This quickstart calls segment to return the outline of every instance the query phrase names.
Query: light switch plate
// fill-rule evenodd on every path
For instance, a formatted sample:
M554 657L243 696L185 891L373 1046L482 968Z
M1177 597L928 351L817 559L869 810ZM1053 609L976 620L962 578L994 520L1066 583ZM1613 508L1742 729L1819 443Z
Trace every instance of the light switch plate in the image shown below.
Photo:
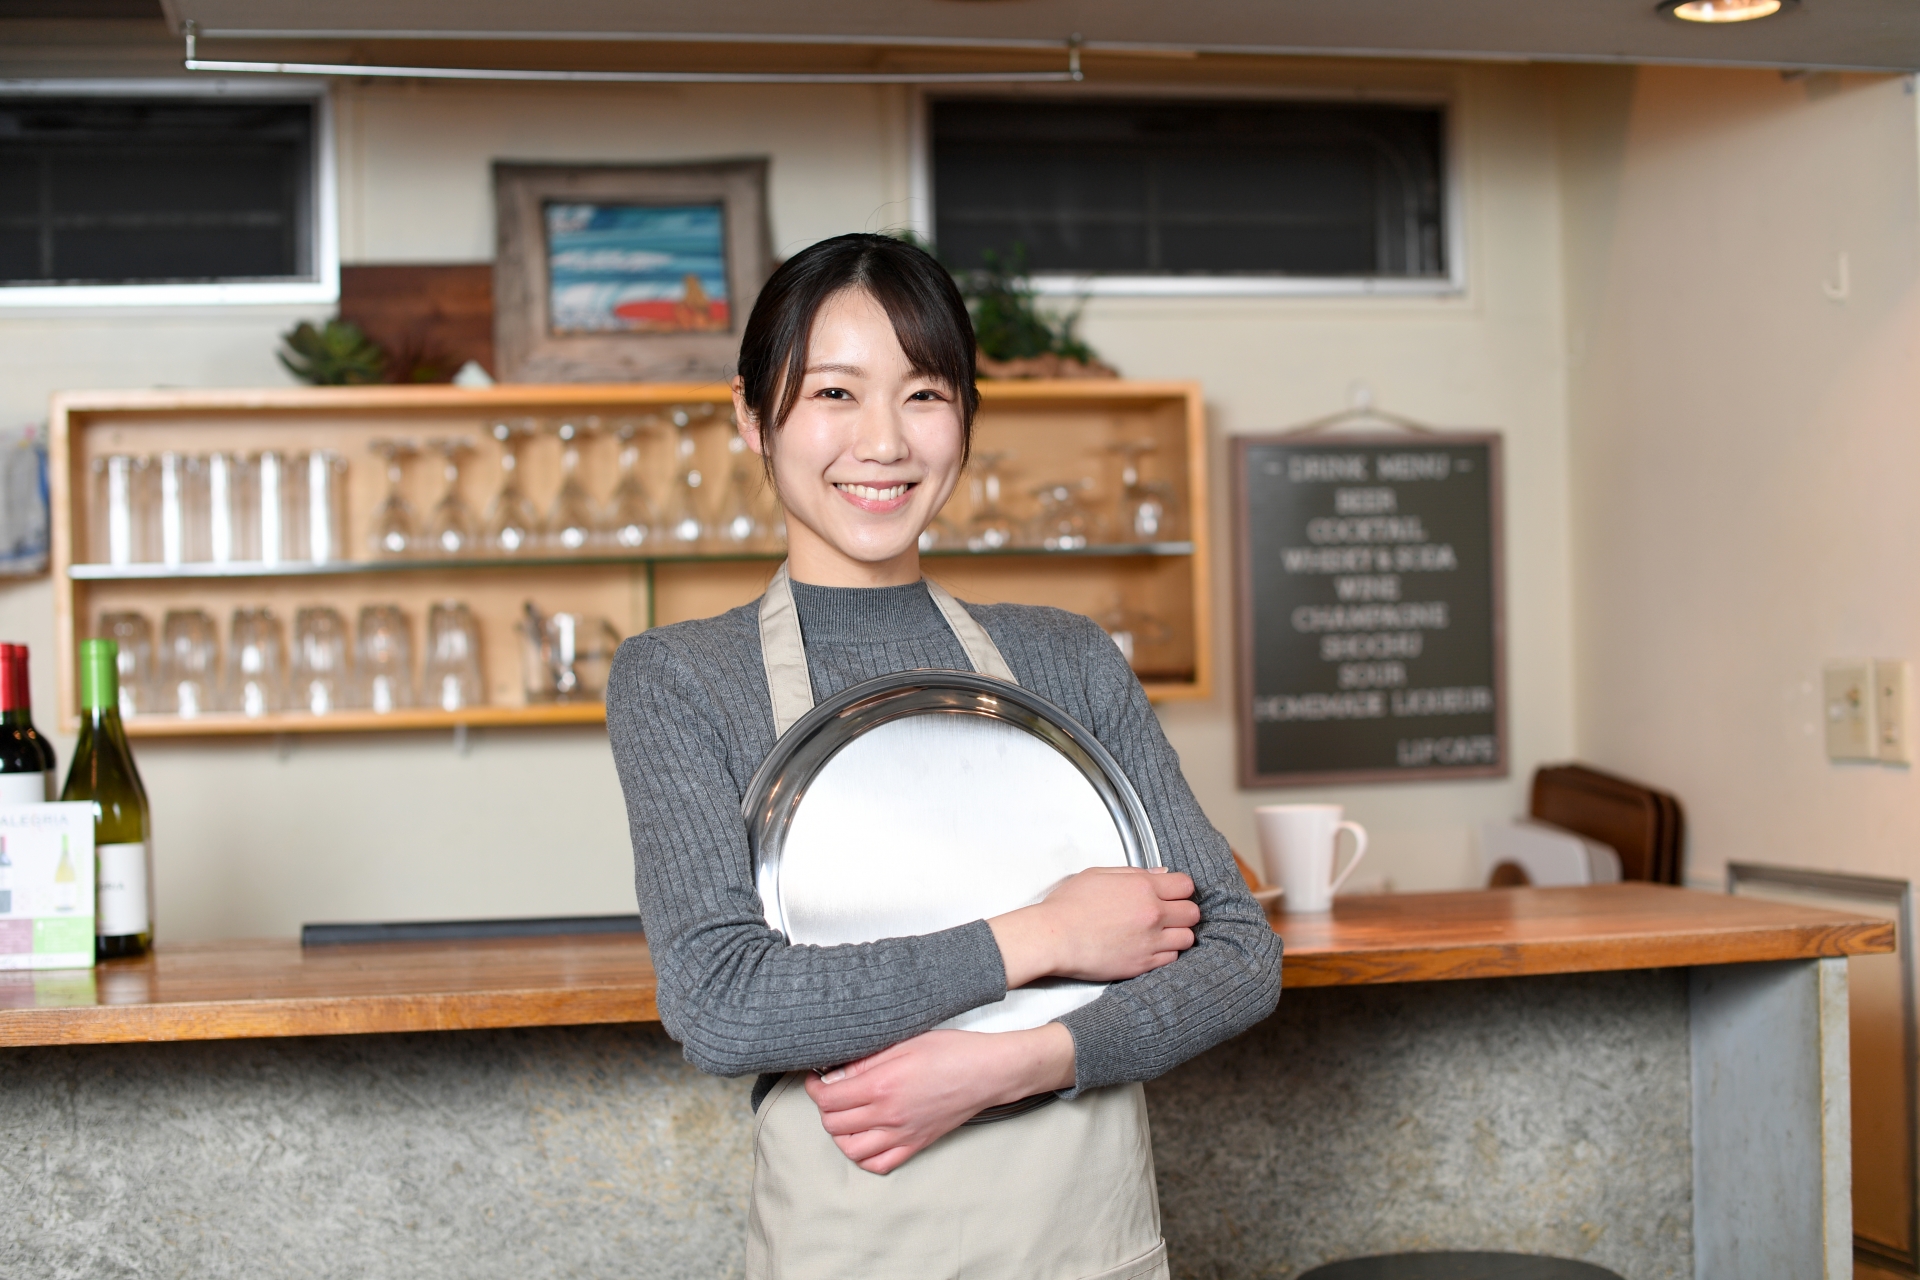
M1874 699L1873 720L1877 759L1884 763L1911 764L1908 691L1910 681L1909 664L1902 660L1877 658L1872 665Z
M1877 758L1874 722L1873 664L1865 660L1829 662L1823 669L1823 700L1825 708L1825 739L1827 757L1832 760L1873 760Z

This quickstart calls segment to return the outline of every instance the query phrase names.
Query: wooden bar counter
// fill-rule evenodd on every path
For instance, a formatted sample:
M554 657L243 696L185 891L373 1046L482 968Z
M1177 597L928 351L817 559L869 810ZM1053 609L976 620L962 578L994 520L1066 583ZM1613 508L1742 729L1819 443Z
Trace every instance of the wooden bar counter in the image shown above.
M1285 992L1274 1016L1147 1084L1162 1221L1176 1275L1292 1277L1334 1259L1421 1249L1495 1250L1581 1258L1629 1280L1847 1280L1851 1273L1847 956L1893 949L1888 923L1797 906L1641 884L1347 898L1327 917L1272 917L1286 943ZM634 934L301 948L292 942L187 943L90 971L0 974L0 1165L0 1274L121 1274L124 1258L145 1257L170 1275L455 1276L476 1280L584 1274L696 1280L741 1274L753 1134L748 1084L695 1071L660 1027L648 947Z
M280 940L163 946L153 957L101 965L90 988L20 973L0 975L0 1046L215 1039L646 1022L658 1021L654 974L644 940L618 934L460 943L355 944L309 948ZM1286 943L1286 988L1470 979L1809 959L1892 951L1893 927L1887 922L1768 902L1639 883L1572 889L1516 889L1344 899L1329 917L1272 916Z

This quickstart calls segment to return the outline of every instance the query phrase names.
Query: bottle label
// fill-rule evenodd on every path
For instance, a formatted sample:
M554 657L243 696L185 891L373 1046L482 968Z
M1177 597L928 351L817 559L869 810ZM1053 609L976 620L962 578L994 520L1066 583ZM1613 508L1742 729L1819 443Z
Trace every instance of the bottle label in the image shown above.
M40 804L47 802L46 785L46 774L42 772L0 773L0 804Z
M149 931L146 845L142 843L100 844L96 849L97 889L96 934L105 937L140 934Z

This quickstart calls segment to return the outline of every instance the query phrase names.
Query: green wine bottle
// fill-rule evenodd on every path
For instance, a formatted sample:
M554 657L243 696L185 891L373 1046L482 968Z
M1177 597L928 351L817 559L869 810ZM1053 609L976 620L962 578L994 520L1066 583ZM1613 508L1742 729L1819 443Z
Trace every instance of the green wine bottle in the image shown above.
M150 810L120 719L117 683L117 645L113 640L89 639L80 647L81 730L61 800L90 802L94 804L96 869L96 954L103 959L142 954L152 941Z

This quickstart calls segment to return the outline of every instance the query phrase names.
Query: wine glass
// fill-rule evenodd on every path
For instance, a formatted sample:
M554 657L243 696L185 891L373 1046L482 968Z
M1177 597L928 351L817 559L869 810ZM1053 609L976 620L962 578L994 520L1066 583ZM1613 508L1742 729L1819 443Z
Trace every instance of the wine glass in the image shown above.
M736 434L729 438L728 490L720 518L716 525L716 538L734 548L752 545L766 538L766 529L754 505L756 477L751 466L746 461L750 456L745 440Z
M1173 496L1172 486L1162 482L1147 482L1142 479L1140 463L1145 456L1157 450L1157 443L1151 439L1122 442L1111 447L1122 459L1122 486L1118 507L1120 536L1127 541L1145 543L1168 540L1171 536Z
M1089 543L1089 518L1079 496L1090 482L1082 480L1074 482L1055 482L1037 487L1032 491L1039 504L1039 509L1030 527L1029 542L1048 550L1063 551L1084 549Z
M470 553L478 547L478 522L472 509L459 491L463 462L473 451L474 445L466 438L447 438L430 441L427 447L443 456L446 487L442 497L430 513L425 538L428 547L439 554L454 555Z
M388 484L387 494L375 511L369 535L371 547L376 555L398 556L407 554L415 546L416 526L414 513L401 491L406 463L418 454L418 448L409 442L377 440L370 443L370 450L384 461Z
M973 506L966 531L966 546L973 551L997 551L1011 545L1014 535L1013 522L1000 505L1002 486L1001 468L1012 455L1008 452L982 452L974 455L977 472L973 479Z
M546 540L553 548L566 551L582 551L594 537L597 524L593 504L580 477L580 453L585 440L598 431L598 420L590 417L561 419L553 429L562 446L562 481L546 522Z
M489 431L501 446L502 485L488 508L484 533L485 545L493 551L511 554L527 549L537 537L541 526L538 510L520 486L520 450L540 429L536 419L522 418L495 421Z
M700 515L699 492L704 482L703 474L697 465L696 442L689 429L693 417L684 406L674 406L670 416L675 431L674 444L676 471L661 516L662 540L677 550L690 550L706 538L708 530Z
M640 477L639 461L644 437L658 430L661 424L658 415L650 415L624 420L616 425L614 433L619 442L619 478L609 503L607 536L613 544L626 549L637 549L647 544L652 537L657 517Z

